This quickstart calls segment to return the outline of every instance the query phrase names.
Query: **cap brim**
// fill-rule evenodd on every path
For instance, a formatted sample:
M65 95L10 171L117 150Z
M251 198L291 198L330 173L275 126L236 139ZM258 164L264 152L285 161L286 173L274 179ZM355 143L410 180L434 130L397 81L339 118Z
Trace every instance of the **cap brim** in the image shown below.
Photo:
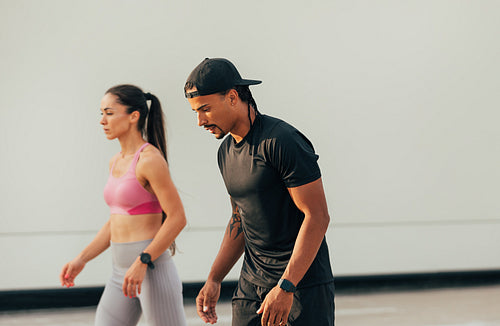
M186 91L185 93L185 97L188 98L192 98L200 96L209 95L220 92L221 92L227 89L222 89L220 90L207 90L201 91L199 90L187 93ZM262 82L263 81L246 79L241 79L234 84L234 86L247 86L261 84Z
M263 81L255 80L246 79L242 79L235 85L243 86L250 85L255 85L263 83L261 82Z

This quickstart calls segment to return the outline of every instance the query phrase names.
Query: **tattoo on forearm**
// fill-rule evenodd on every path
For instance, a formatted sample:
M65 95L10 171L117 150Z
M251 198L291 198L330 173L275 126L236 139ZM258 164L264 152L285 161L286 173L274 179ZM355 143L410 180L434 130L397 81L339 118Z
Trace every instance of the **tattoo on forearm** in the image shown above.
M241 217L238 206L231 199L231 202L233 210L231 218L229 223L228 228L229 235L233 237L233 239L236 239L243 231Z

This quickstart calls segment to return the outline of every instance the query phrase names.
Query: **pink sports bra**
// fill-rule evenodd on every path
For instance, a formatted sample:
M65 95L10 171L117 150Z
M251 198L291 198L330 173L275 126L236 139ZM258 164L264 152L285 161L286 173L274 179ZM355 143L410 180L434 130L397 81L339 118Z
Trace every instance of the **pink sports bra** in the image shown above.
M148 214L161 213L162 209L156 196L147 191L138 181L136 175L136 167L140 153L149 143L145 143L135 154L131 165L126 173L120 177L115 177L112 175L116 160L113 163L108 180L104 189L104 198L110 209L110 214L133 215Z

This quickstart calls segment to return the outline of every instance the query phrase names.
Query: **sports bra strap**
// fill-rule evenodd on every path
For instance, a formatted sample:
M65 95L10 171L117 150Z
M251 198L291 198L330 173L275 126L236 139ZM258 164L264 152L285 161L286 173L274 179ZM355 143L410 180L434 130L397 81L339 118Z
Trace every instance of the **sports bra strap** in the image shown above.
M129 170L131 170L135 171L136 166L139 158L140 154L144 148L148 145L150 144L146 142L146 143L142 145L138 151L137 151L135 155L132 163Z
M117 160L119 159L118 158L114 159L114 160L110 170L110 174L112 174L113 171Z
M139 157L139 156L142 151L149 143L144 143L140 148L135 154L132 162L129 168L126 173L126 174L130 172L130 171L134 171L135 172L136 167ZM112 166L111 167L110 173L111 175L113 171L117 160L119 159L117 157L113 162Z

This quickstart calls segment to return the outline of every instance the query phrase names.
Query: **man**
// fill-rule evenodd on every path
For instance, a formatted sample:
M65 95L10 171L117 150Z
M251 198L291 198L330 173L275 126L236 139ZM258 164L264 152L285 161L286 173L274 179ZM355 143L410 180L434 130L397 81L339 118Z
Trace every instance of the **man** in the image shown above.
M186 97L198 117L198 124L222 140L227 133L231 136L224 139L218 151L218 164L230 197L233 211L219 251L207 279L196 300L198 314L204 322L212 324L217 321L215 306L220 294L221 282L244 252L244 259L238 286L233 295L233 316L232 325L294 325L334 325L334 287L325 235L329 222L329 216L316 155L312 145L306 137L293 127L281 120L260 114L248 86L262 83L256 80L242 79L234 65L226 59L207 59L198 65L189 76L184 89Z

